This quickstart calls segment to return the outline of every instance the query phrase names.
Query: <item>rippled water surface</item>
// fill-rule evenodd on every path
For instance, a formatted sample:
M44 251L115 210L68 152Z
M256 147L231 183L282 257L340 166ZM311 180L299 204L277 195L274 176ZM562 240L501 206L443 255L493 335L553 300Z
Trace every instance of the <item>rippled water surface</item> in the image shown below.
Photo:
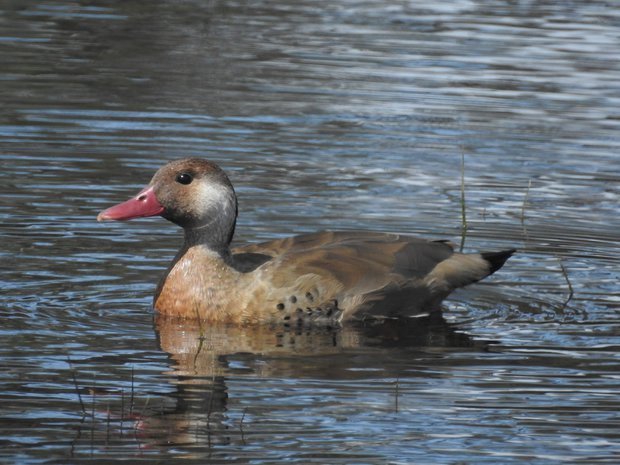
M80 1L6 1L0 8L0 257L2 261L0 281L0 461L8 463L71 463L120 459L190 463L410 463L477 464L618 463L620 455L620 162L620 12L613 2L489 1L400 2L316 1ZM420 320L414 328L338 328L298 332L263 328L203 328L153 319L151 300L157 280L180 244L179 230L160 218L110 225L95 222L97 212L134 194L163 162L183 156L206 156L225 167L241 200L236 242L264 240L319 229L375 229L461 241L461 161L463 156L467 229L465 250L520 249L501 271L488 280L453 294L445 303L444 319Z

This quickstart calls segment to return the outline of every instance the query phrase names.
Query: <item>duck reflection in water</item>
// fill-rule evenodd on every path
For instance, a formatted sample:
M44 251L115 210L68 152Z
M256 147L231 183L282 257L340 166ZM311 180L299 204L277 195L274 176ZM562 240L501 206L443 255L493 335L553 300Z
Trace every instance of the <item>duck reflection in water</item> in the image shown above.
M165 411L157 412L144 420L144 432L152 443L179 444L197 443L213 445L244 441L241 431L231 426L232 421L228 412L228 383L237 377L270 380L297 380L302 386L305 380L364 380L369 378L396 379L416 376L407 361L418 358L436 360L442 357L445 350L458 350L462 348L485 350L490 341L474 340L450 324L438 312L408 321L395 319L378 322L357 323L332 327L324 326L297 328L281 325L197 325L195 321L157 315L154 321L160 347L171 356L171 369L167 374L176 391L174 408L169 404ZM245 420L245 433L252 433L251 420ZM422 367L423 376L441 376Z

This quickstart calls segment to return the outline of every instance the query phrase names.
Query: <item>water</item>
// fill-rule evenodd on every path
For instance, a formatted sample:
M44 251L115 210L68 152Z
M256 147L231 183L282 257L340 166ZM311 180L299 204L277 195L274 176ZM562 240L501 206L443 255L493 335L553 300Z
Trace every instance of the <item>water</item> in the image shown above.
M607 2L452 2L63 2L5 2L0 22L0 112L1 356L0 461L26 464L162 460L171 463L562 463L617 463L620 455L620 340L619 239L620 13ZM183 156L205 156L227 169L241 198L237 242L255 241L322 229L376 229L461 241L461 154L465 160L468 251L518 247L519 253L493 278L452 295L445 305L445 321L419 321L416 328L348 328L298 333L251 328L205 328L204 340L195 326L180 327L153 318L150 305L156 282L180 243L178 230L161 219L117 224L96 224L97 212L134 194L165 161Z

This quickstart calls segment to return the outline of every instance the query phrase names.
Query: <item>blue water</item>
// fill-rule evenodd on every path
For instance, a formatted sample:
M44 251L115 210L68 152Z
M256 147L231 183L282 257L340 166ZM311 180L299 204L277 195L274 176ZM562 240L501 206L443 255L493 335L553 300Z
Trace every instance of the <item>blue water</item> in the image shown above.
M528 463L616 463L620 454L620 350L620 214L618 13L606 2L329 2L41 2L12 2L2 6L0 86L0 358L0 461L25 464L163 460L167 463ZM180 244L179 230L160 218L110 225L95 222L97 212L136 193L165 161L184 156L202 156L218 162L229 174L239 195L240 213L236 241L242 243L325 229L373 229L462 241L461 174L464 178L467 225L465 250L519 249L506 266L489 280L453 294L445 303L444 321L420 321L416 328L391 328L380 333L354 328L275 332L262 328L201 328L154 320L150 305L156 283Z

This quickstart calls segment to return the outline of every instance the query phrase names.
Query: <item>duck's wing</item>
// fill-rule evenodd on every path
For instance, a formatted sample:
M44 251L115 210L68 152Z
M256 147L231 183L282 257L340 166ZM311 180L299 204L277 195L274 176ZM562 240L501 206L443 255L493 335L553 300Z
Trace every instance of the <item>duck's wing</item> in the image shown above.
M268 276L268 284L274 293L282 292L280 300L284 305L290 300L299 300L299 295L309 297L293 307L303 308L317 302L334 302L347 318L357 318L417 314L437 308L439 303L454 289L482 279L496 269L482 254L465 254L455 253L452 246L444 241L430 241L406 235L352 231L348 232L323 232L292 237L238 248L234 250L234 260L240 269L263 271L263 276Z
M251 270L269 261L277 262L280 266L331 270L344 283L350 284L352 279L357 282L356 275L377 273L381 275L396 274L406 278L419 278L425 276L438 264L453 255L453 248L447 241L430 241L411 236L376 232L343 231L337 232L325 231L317 233L302 235L234 248L233 255L235 266L247 270Z

